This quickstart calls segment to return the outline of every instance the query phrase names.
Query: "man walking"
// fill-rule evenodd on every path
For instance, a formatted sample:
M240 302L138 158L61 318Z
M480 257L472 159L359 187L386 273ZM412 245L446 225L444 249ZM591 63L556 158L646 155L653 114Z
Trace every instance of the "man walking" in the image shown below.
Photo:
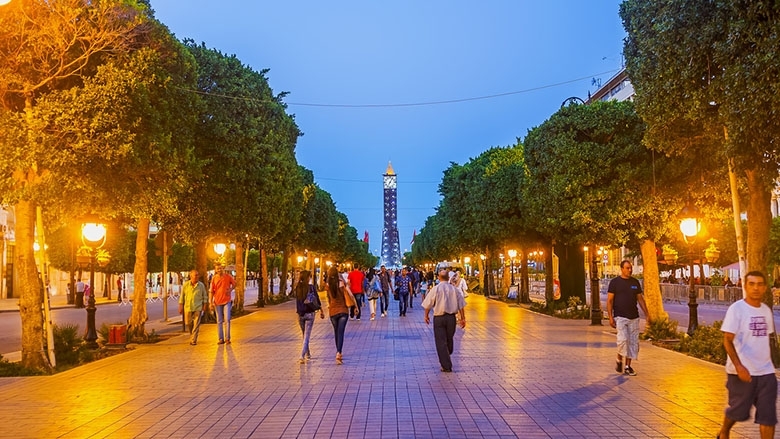
M191 335L190 340L190 345L196 345L199 332L199 328L203 317L208 308L208 294L203 283L199 281L199 273L195 270L191 270L189 280L184 283L179 299L179 312L183 317L185 326L187 327Z
M389 292L392 288L391 278L389 273L383 264L380 268L380 273L378 274L381 285L382 291L380 298L380 305L381 317L386 317L389 304Z
M349 318L359 320L361 316L364 296L364 286L365 276L358 265L355 265L352 271L347 275L349 287L355 298L356 306L350 307L349 312Z
M632 277L633 266L628 260L621 262L621 275L611 280L608 287L607 308L610 322L610 326L617 329L617 352L616 372L631 376L637 375L631 366L632 360L637 358L639 349L639 316L637 305L641 306L643 312L649 323L648 310L643 297L641 285L637 279ZM625 357L625 369L623 365L623 357Z
M412 288L412 282L411 277L407 274L407 270L404 266L401 271L401 273L396 279L396 286L400 301L399 302L399 316L406 317L407 307L410 299L410 295Z
M230 332L232 303L232 293L235 287L235 280L230 274L225 272L223 264L216 264L215 267L216 274L212 277L209 294L209 300L212 307L216 312L219 344L231 344L231 336Z
M727 353L726 371L727 375L728 406L725 412L724 421L718 436L721 439L729 439L732 426L737 422L749 419L751 407L755 405L755 423L759 423L759 432L762 439L773 438L777 421L776 407L777 389L777 380L771 358L769 337L774 335L773 311L761 301L767 287L766 277L761 271L750 271L745 278L745 298L732 304L728 309L721 327L724 337L724 346Z
M424 320L426 324L430 324L429 313L433 308L434 318L434 333L436 348L442 372L452 372L452 366L451 355L454 350L454 336L456 328L456 313L459 314L460 327L465 328L466 323L464 310L466 303L462 296L448 281L449 274L447 270L440 270L438 276L440 283L427 293L422 304L425 311Z
M79 278L75 286L76 291L76 295L75 308L85 308L85 302L84 302L86 287L85 283Z

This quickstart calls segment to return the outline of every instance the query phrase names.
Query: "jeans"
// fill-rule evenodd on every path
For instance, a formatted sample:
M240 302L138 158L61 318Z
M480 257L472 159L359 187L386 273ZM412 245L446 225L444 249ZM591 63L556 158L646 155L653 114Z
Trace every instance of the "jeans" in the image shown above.
M400 293L400 301L399 305L400 311L399 315L403 315L402 316L406 314L408 304L410 297L409 293Z
M218 337L219 341L230 341L231 337L230 332L230 325L232 305L232 300L223 305L216 305L216 312L218 333ZM223 329L223 321L224 323L224 332Z
M354 293L356 303L356 307L350 307L349 312L349 316L350 318L354 317L359 319L362 312L362 308L365 295L362 293Z
M337 353L341 353L343 345L345 330L347 324L348 318L348 313L340 313L330 317L330 319L334 329L335 341Z
M302 316L299 316L299 324L302 331L303 339L303 345L301 353L301 358L303 358L306 354L310 355L309 346L310 337L313 327L314 317L314 313L307 313Z
M387 291L382 291L381 295L380 296L380 312L382 313L386 313L388 309L389 305L389 292Z
M436 351L442 368L448 370L452 370L452 362L450 357L454 349L454 342L453 340L456 328L456 318L454 314L445 314L440 316L434 316L433 320Z

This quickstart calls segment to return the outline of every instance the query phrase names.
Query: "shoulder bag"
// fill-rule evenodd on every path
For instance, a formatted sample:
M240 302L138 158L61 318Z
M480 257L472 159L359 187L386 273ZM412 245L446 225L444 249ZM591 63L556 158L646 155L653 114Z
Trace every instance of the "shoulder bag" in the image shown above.
M778 337L775 326L774 321L772 317L773 331L770 337L770 349L771 359L773 364L776 369L780 367L780 344L778 341Z

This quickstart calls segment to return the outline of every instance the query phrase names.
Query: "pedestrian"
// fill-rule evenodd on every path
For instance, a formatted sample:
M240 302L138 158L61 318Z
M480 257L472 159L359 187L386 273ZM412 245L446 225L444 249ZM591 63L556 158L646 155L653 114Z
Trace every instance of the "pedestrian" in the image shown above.
M378 275L380 281L382 293L380 297L380 305L381 317L386 317L389 306L389 293L392 288L391 276L384 265L380 265L380 272Z
M638 280L632 276L633 265L630 261L625 260L621 262L621 275L612 279L608 285L607 310L610 322L610 326L617 329L617 351L616 372L635 377L636 373L631 366L632 360L637 358L639 350L639 316L637 303L641 308L649 324L648 312L641 286ZM623 358L625 358L625 367L623 367Z
M411 267L409 272L409 276L412 282L412 286L409 303L409 308L413 308L413 302L419 291L420 287L421 279L421 275L419 271L415 267Z
M464 278L462 277L458 271L454 271L450 273L450 283L458 289L461 294L464 298L468 297L467 291L468 287L466 282Z
M329 314L334 331L336 350L336 364L343 364L343 358L342 351L345 331L348 319L349 304L355 302L353 297L350 301L351 294L335 266L331 266L327 274L325 288L327 291Z
M117 277L117 300L120 304L121 303L123 298L123 288L122 281L121 277Z
M311 274L307 269L300 272L300 277L295 289L296 303L296 311L298 315L298 320L303 336L303 344L299 364L305 364L306 360L311 358L309 343L315 317L315 313L319 310L320 318L324 320L324 313L316 286L310 283L311 278Z
M771 357L770 337L774 337L773 311L762 300L767 288L766 276L761 271L749 271L745 277L745 298L734 303L728 309L721 327L724 337L724 346L727 353L726 370L727 376L728 406L725 411L724 420L717 438L728 439L734 423L749 419L752 406L755 406L755 423L759 424L760 438L773 438L777 421L776 407L777 389L777 379Z
M461 328L465 328L466 323L464 309L466 305L465 300L453 285L448 282L449 272L444 268L438 274L440 282L427 293L422 303L425 313L424 318L425 324L430 324L429 312L433 309L433 327L436 349L442 372L452 372L452 366L451 356L454 350L454 336L456 328L456 314L458 315Z
M349 315L350 319L360 320L362 310L364 295L364 290L363 286L365 279L365 275L360 269L360 265L355 265L352 271L348 275L348 285L355 298L356 306L349 308Z
M190 334L190 345L196 345L199 332L199 328L205 313L208 309L209 297L204 284L199 279L199 275L198 271L193 269L189 273L189 280L184 283L179 299L179 312L183 317L184 323Z
M75 286L76 291L76 295L75 308L85 308L84 302L85 290L86 286L80 277Z
M209 299L211 306L216 312L219 344L231 343L230 327L232 304L232 293L235 288L235 280L231 275L225 272L223 264L215 264L215 273L212 278L209 294Z
M375 270L372 266L369 270L366 278L369 286L367 292L366 292L370 310L370 319L371 321L375 320L376 314L377 300L382 296L382 290L381 283Z
M396 278L396 286L399 296L399 316L405 317L410 298L410 294L412 290L412 280L408 273L406 268L404 267Z

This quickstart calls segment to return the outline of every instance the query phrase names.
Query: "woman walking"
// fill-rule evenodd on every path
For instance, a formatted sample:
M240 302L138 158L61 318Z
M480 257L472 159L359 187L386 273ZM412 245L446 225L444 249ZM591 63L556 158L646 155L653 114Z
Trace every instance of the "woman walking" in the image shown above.
M334 329L335 342L337 351L336 360L336 364L343 364L342 350L345 330L348 319L348 314L350 303L355 304L354 298L350 301L348 296L352 296L345 284L336 267L332 266L328 271L326 281L326 285L329 309L329 316Z
M375 320L376 314L377 301L381 295L381 283L378 276L377 276L374 267L370 268L366 277L368 287L367 288L367 295L370 311L370 319L371 321Z
M310 284L311 273L306 270L300 272L300 279L295 289L296 301L296 306L299 324L303 335L303 345L299 362L301 364L305 364L306 360L311 358L309 343L316 311L319 310L320 318L324 320L324 312L321 306L321 302L315 285Z

